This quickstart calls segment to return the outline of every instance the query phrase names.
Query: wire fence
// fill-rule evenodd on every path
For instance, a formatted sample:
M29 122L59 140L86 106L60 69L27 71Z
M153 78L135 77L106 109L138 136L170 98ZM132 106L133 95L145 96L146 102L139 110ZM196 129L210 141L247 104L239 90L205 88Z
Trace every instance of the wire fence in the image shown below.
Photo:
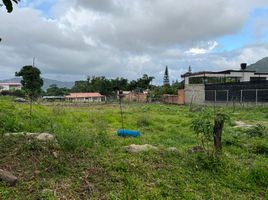
M262 103L268 103L268 89L243 89L241 90L206 90L205 93L205 98L206 102L226 103L234 102L245 103L253 103L257 104Z

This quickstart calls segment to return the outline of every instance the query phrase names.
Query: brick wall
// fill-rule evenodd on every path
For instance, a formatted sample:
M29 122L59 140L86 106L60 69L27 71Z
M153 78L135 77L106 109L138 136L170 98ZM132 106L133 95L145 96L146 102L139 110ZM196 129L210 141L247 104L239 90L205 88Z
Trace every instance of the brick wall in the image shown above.
M123 98L123 100L130 102L139 102L143 103L147 102L147 94L142 93L130 92L130 93L125 95Z

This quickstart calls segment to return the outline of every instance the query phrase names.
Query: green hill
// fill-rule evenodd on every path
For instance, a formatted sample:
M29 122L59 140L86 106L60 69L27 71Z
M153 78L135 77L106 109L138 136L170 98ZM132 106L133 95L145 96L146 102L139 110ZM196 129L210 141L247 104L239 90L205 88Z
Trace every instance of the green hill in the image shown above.
M256 70L258 72L268 72L268 57L266 57L258 61L254 64L249 65L247 68L250 70Z

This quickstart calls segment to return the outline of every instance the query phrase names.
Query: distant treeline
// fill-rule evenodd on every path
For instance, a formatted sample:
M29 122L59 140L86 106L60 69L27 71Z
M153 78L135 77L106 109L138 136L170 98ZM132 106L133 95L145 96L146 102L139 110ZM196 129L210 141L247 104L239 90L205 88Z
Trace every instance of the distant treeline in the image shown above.
M124 78L107 79L106 77L102 76L97 76L89 77L85 80L80 80L75 82L75 85L71 89L67 88L59 88L56 84L51 85L47 90L42 92L42 95L51 96L61 96L66 95L72 92L98 92L109 97L115 97L118 90L143 92L143 91L148 89L150 94L152 98L158 99L164 94L177 94L179 88L183 88L183 83L178 81L174 82L170 85L160 86L152 85L152 80L153 82L154 77L145 74L141 77L136 80L129 81L128 79ZM23 96L24 92L22 91L3 91L5 96L6 95Z

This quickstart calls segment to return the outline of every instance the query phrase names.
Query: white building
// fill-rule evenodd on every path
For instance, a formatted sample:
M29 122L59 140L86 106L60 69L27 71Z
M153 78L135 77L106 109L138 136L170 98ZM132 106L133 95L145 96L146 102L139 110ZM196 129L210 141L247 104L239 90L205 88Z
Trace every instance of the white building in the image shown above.
M253 70L247 70L246 68L246 64L243 63L240 70L230 70L215 72L209 71L205 71L192 73L188 72L182 75L181 77L184 78L185 86L185 103L187 104L192 103L196 103L201 104L205 102L205 85L209 84L230 83L245 82L264 81L268 81L268 72L266 73L260 73Z
M0 91L10 91L21 90L22 88L22 84L20 83L0 83Z

